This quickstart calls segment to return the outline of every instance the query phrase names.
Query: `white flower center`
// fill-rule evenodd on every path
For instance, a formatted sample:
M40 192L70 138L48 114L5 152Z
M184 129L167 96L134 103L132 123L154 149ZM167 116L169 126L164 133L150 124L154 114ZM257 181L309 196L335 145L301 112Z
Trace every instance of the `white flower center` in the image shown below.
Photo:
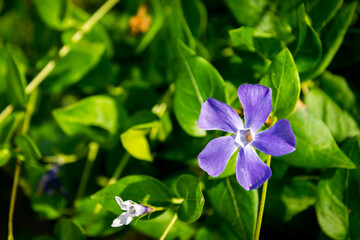
M244 147L249 144L254 140L254 136L255 136L251 130L252 129L238 129L237 134L235 140L241 147Z

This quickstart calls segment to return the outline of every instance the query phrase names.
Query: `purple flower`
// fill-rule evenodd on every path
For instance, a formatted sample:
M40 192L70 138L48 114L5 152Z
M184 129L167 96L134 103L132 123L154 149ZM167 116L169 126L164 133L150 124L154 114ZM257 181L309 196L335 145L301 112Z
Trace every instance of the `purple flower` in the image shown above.
M206 172L213 177L219 176L225 168L228 161L238 148L241 147L238 154L236 162L236 174L237 180L242 187L247 190L257 189L271 177L271 169L260 159L255 150L254 147L266 154L274 156L281 156L295 151L296 140L288 120L284 119L279 120L270 128L264 131L258 132L258 131L264 123L272 110L272 93L271 89L261 85L249 84L239 86L238 95L244 111L245 126L233 108L226 104L209 97L206 102L202 105L198 123L199 127L205 130L221 130L233 134L216 138L209 142L202 152L198 155L199 165Z

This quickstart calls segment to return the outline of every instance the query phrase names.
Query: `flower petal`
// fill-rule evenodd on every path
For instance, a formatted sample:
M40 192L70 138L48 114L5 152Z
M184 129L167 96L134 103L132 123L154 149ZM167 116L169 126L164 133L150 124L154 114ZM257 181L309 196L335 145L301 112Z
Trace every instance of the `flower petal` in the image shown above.
M290 125L289 121L285 119L281 119L275 123L272 127L264 131L257 133L253 142L252 143L253 146L262 152L274 156L279 156L291 153L291 152L295 151L296 143L296 139Z
M126 203L125 205L124 202L120 197L116 196L115 198L118 204L122 210L126 211L127 209Z
M202 129L207 130L220 130L231 133L236 134L238 129L243 127L243 123L239 116L233 108L226 104L222 102L216 100L212 98L207 98L206 102L202 105L200 114L198 122L198 126Z
M241 148L237 157L236 170L236 174L237 180L242 187L247 190L253 190L258 188L268 179L269 179L272 173L270 167L265 164L258 156L255 150L251 145L247 145L245 148Z
M222 136L224 137L219 137L212 140L207 145L203 150L198 156L199 164L200 168L207 172L210 176L215 177L219 176L225 168L228 161L233 154L239 146L234 140L235 136Z
M246 128L250 128L255 134L264 123L269 115L272 109L272 93L271 89L261 85L253 84L244 84L239 87L238 92L238 96L244 110L245 126Z
M121 214L118 218L114 219L114 220L111 226L114 227L119 227L124 225L128 225L132 220L133 218L128 216L127 212L125 212Z

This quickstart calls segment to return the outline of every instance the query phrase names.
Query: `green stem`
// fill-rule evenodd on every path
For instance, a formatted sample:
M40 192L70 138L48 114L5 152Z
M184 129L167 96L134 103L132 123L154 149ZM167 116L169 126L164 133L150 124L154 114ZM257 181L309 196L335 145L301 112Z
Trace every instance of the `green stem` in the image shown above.
M12 240L14 239L13 234L13 217L15 206L16 197L18 184L20 175L21 167L21 160L17 158L17 162L15 170L14 179L12 189L10 204L8 222L8 240Z
M164 240L172 227L177 219L177 214L175 213L173 217L167 227L162 235L159 239L160 240Z
M120 161L119 165L117 167L113 175L109 181L108 181L107 185L110 185L115 183L121 175L130 158L131 157L129 153L126 152Z
M17 158L17 162L16 164L13 183L10 202L9 210L8 223L8 240L12 240L14 239L13 234L13 219L15 207L15 206L18 184L20 176L22 160L19 158ZM31 94L26 109L24 120L21 131L22 134L26 134L29 128L31 120L31 117L34 111L35 107L37 94L35 93ZM11 106L13 105L8 105Z
M86 187L90 174L92 167L98 153L99 147L100 147L98 143L94 142L90 142L89 147L89 151L87 159L83 173L80 183L78 191L76 197L75 203L80 199L83 197Z
M76 43L80 41L86 33L88 33L101 18L112 8L121 0L108 0L93 14L71 38L73 43ZM26 94L29 94L37 88L54 69L58 60L54 59L47 63L47 64L30 82L25 89ZM14 109L13 105L8 105L0 114L0 123L9 115L11 114ZM68 45L64 45L58 52L58 57L61 58L65 57L69 53L72 48Z
M263 215L265 204L266 197L267 191L268 181L266 181L263 185L261 198L259 212L256 226L254 240L258 240L260 235L260 231L262 222ZM271 155L268 155L266 163L270 168L271 160Z

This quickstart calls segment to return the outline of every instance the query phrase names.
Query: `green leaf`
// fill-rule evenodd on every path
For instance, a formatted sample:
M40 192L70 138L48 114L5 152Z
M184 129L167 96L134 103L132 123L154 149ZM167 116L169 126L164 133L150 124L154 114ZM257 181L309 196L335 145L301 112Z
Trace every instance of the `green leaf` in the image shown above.
M61 220L55 225L54 234L56 240L84 240L87 238L86 237L82 228L72 221L70 220L64 219L62 220Z
M332 99L328 96L321 90L317 88L312 88L310 92L305 95L305 103L308 107L311 112L318 118L323 120L323 121L329 128L336 141L340 142L359 133L359 128L355 120L346 112L341 110L339 106L331 100Z
M298 179L292 178L290 183L285 186L282 192L280 197L286 208L285 213L285 220L287 221L291 220L294 216L308 208L314 205L316 201L316 185L308 180Z
M330 130L328 128L322 121L318 119L310 112L300 107L289 119L289 121L296 138L296 150L292 153L279 157L274 157L293 166L308 168L332 168L336 167L341 168L354 168L355 166L351 160L340 150L331 134Z
M265 76L261 79L260 84L272 88L272 100L273 112L276 117L280 118L287 118L294 110L299 98L300 92L300 81L298 73L294 61L290 52L287 48L284 48L275 58L271 64L268 71Z
M206 135L205 131L198 127L198 118L200 114L201 105L205 102L207 97L211 97L221 101L226 102L225 83L221 76L213 66L204 59L198 56L181 42L178 43L181 66L181 69L178 74L175 84L174 109L176 117L182 127L189 135L197 137L204 136Z
M322 53L322 45L319 36L311 26L307 18L304 5L301 5L297 11L298 25L299 30L297 46L295 51L293 55L297 68L300 73L309 71L314 68L319 61L321 57Z
M263 11L267 4L267 0L225 0L226 5L227 5L231 12L232 13L239 24L249 26L253 26L258 20L262 15Z
M12 104L18 105L22 107L25 107L27 99L25 92L26 83L25 74L23 70L20 65L19 60L17 59L14 47L13 47L9 45L7 47L8 52L7 75L6 79L7 81L7 87L8 91L7 92L9 99Z
M339 10L335 16L323 30L321 36L321 41L323 45L323 55L317 66L311 71L303 75L302 78L303 80L308 79L313 79L320 75L328 66L331 62L341 45L348 28L350 25L354 15L357 6L357 2L356 1L345 5Z
M240 186L235 177L218 180L209 180L206 185L206 192L213 207L220 216L225 219L232 229L241 240L245 239L252 240L254 235L258 206L258 195L257 191L246 191Z
M120 135L121 141L123 145L123 146L130 155L136 158L141 160L152 161L153 157L150 150L149 143L146 137L147 134L149 133L149 129L140 129L135 126L129 129L125 132Z
M45 24L52 28L56 30L64 30L70 27L74 24L74 22L68 15L70 14L68 13L69 1L67 0L55 0L49 1L39 0L35 0L34 3L39 16Z
M352 108L355 104L355 96L353 92L350 88L345 78L339 75L336 75L331 73L327 71L326 71L317 79L319 79L321 88L327 93L327 95L341 107L346 110L348 110Z
M120 127L122 115L121 114L120 107L117 103L114 98L103 95L95 95L83 99L73 104L66 107L54 110L53 113L54 118L65 133L71 136L80 134L88 137L96 141L105 142L111 137L111 134L115 134Z
M91 198L101 204L103 207L119 216L122 211L115 200L115 196L119 196L124 200L131 200L138 203L144 203L159 207L165 207L170 205L172 197L169 190L163 183L156 179L148 176L142 175L133 175L122 178L114 184L108 186L97 192L91 196Z
M281 41L274 37L270 34L265 32L260 31L250 27L244 27L244 26L237 29L231 30L229 32L232 44L232 45L238 52L240 57L244 57L244 52L252 52L257 55L258 58L266 63L270 64L270 61L266 58L272 58L279 53L282 49L282 45Z
M349 226L348 213L348 209L343 202L343 195L345 190L346 182L346 171L339 169L332 169L326 171L322 176L319 182L318 187L317 201L315 207L318 220L320 226L323 232L329 236L334 239L346 239Z
M181 205L177 212L179 219L184 222L190 223L194 222L200 218L204 204L205 200L201 188L200 183L197 178L191 175L181 175L177 180L176 184L176 188L178 195L184 199L184 201Z
M54 69L47 78L47 81L44 82L43 87L47 91L54 92L58 92L80 81L100 60L104 52L105 48L103 44L99 43L91 43L83 41L79 46L74 45L70 51L66 56L59 59L56 64Z
M21 134L16 136L15 141L16 145L20 148L21 152L24 154L25 158L25 160L29 160L36 161L40 159L41 158L41 154L39 150L34 142L28 135Z
M160 238L166 229L174 215L174 213L169 210L157 218L144 221L140 221L135 224L131 223L131 227L142 233L155 239L160 239ZM166 240L186 240L191 239L195 232L194 226L180 221L175 221L174 225L170 229L166 237Z
M307 9L309 9L309 14L312 20L312 22L314 29L318 32L333 18L336 13L341 6L343 2L343 0L318 0L320 1L307 0Z
M9 143L16 131L16 130L23 119L25 114L16 112L10 115L0 123L0 145Z
M73 221L83 227L85 231L86 236L95 237L103 236L107 236L114 233L118 231L118 229L109 227L111 223L114 219L114 214L110 212L103 208L99 212L99 208L97 208L97 202L89 198L85 198L81 200L76 204L76 213ZM89 215L92 215L91 220L89 219ZM96 214L92 213L96 210Z

